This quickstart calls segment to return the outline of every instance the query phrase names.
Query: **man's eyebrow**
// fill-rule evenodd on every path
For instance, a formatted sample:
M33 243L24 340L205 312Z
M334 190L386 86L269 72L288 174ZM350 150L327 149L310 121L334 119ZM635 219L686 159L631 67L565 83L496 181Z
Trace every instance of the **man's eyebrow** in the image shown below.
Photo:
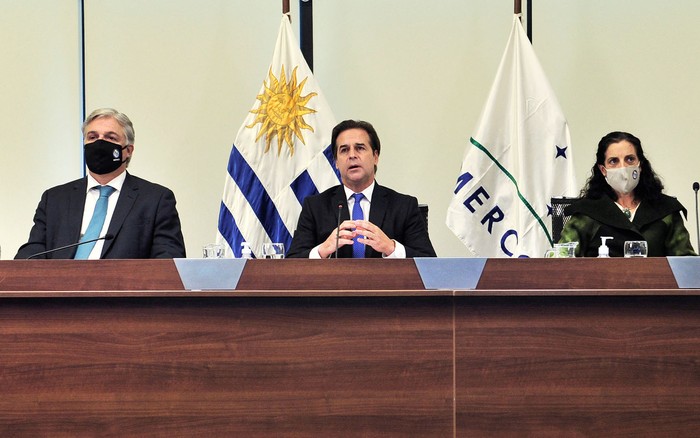
M108 131L104 133L106 134L104 135L114 135L119 136L120 134L114 131ZM86 135L93 134L98 134L98 132L94 130L93 130L86 132Z
M368 145L364 142L354 142L356 143L348 144L346 143L338 145L338 149L342 148L343 147L357 146L364 146Z

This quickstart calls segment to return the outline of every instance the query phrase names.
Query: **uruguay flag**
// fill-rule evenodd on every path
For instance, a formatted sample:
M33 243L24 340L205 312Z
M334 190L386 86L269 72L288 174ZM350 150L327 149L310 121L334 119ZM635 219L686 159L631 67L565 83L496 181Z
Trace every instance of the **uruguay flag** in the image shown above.
M454 196L447 212L447 225L466 246L473 257L541 257L552 244L551 231L551 197L575 196L577 192L569 127L564 114L517 16L515 15L510 36L487 101L465 154L464 160L454 190Z
M230 154L219 216L217 242L227 246L226 255L241 257L241 242L248 242L255 256L259 256L263 242L279 242L285 244L285 251L289 248L304 198L338 184L339 179L334 167L330 143L331 133L336 121L296 42L288 17L283 15L272 61L252 109L239 130Z

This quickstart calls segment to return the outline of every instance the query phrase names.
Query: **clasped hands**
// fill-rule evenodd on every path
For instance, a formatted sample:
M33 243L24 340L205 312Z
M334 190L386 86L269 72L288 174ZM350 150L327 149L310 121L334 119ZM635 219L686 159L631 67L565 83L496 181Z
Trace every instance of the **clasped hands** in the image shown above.
M357 236L361 236L357 242L370 246L376 251L381 253L385 256L392 254L395 249L395 243L392 239L388 238L382 230L371 222L363 220L345 220L333 231L319 248L319 255L325 259L335 252L336 248L336 237L337 239L337 248L353 244L353 239Z

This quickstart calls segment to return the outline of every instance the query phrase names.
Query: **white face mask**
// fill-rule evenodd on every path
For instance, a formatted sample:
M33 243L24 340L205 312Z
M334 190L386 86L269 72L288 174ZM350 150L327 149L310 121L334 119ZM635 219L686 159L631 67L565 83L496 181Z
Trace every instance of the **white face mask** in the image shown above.
M618 193L627 194L631 193L637 186L639 182L640 169L638 165L636 166L632 166L608 169L606 168L607 174L605 178L608 184Z

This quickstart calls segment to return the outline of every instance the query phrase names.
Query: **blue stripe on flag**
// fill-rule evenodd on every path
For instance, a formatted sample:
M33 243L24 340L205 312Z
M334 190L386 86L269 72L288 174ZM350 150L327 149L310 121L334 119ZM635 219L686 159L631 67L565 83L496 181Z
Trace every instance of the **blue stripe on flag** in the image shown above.
M339 171L335 166L335 161L333 157L332 146L333 145L329 145L323 152L329 164L334 171L339 182L341 181L341 176Z
M315 195L319 193L318 187L316 185L306 170L294 180L290 186L300 204L303 205L304 199L308 196ZM328 146L323 153L332 169L334 170L339 182L340 180L340 175L338 170L334 167L334 163L331 146Z
M255 172L249 165L234 144L232 149L228 167L228 172L235 182L255 213L272 242L280 242L285 244L287 249L291 243L292 236L286 227L276 207Z
M233 252L233 256L237 258L241 258L241 243L245 241L241 233L233 216L222 200L220 208L218 228L220 233L225 239Z
M308 196L318 194L319 192L316 186L310 176L307 170L305 170L294 180L290 186L297 199L299 203L303 205L303 200Z

